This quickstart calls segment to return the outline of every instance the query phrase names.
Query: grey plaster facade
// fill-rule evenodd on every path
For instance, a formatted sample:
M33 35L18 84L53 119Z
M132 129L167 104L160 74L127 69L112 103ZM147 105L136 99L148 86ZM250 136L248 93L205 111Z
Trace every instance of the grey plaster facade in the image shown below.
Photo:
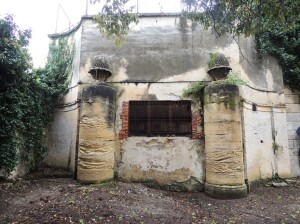
M97 86L97 81L88 73L92 67L93 58L98 55L106 57L110 62L112 76L105 82L114 90L116 95L113 111L105 110L99 112L99 116L106 111L113 114L113 125L103 131L109 130L109 140L115 144L105 145L106 153L113 155L114 168L112 174L108 175L106 179L113 178L113 174L128 181L155 181L165 185L175 182L183 182L193 179L203 184L205 180L205 148L203 138L180 138L172 137L171 142L181 142L172 147L167 144L163 147L165 142L169 142L168 137L134 137L122 138L121 134L124 123L122 119L124 109L123 104L131 100L181 100L186 99L192 101L192 110L196 117L203 113L199 100L183 98L182 90L197 81L212 81L207 72L207 62L211 52L220 52L227 56L233 70L239 72L241 77L248 82L247 86L240 87L240 93L243 100L241 109L243 115L242 124L244 152L244 178L251 181L271 177L278 173L283 177L298 175L299 164L291 163L289 157L285 99L281 68L273 57L268 57L261 59L257 56L254 41L250 38L239 38L237 42L228 36L216 37L212 31L206 30L175 14L162 15L154 14L141 16L139 24L133 26L121 47L117 47L113 40L109 40L101 36L91 17L83 17L79 25L75 36L77 41L76 56L73 67L72 87L63 102L66 106L63 113L58 108L48 134L48 162L50 166L66 168L76 172L76 168L80 162L76 159L80 153L80 130L79 125L83 118L81 113L84 94L83 90L91 86ZM274 156L272 145L274 141L281 146L281 152ZM109 106L113 103L101 100L101 104ZM198 122L197 127L198 131L202 132L202 124ZM251 110L253 103L257 105L258 111ZM150 166L151 160L160 166ZM273 131L279 133L274 140ZM97 163L105 164L100 158ZM177 161L181 156L184 162ZM53 38L59 35L49 35ZM94 102L84 102L88 105ZM141 156L136 155L145 151ZM181 152L188 149L188 153ZM114 136L110 133L113 129Z

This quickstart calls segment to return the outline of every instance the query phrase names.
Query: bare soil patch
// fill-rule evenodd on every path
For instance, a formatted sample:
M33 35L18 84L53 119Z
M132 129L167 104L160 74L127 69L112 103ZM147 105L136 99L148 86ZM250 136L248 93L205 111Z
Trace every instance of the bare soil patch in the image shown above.
M268 223L272 224L277 223L300 224L300 177L287 180L288 185L284 187L272 187L270 182L258 182L251 187L251 192L247 198L231 200L219 200L210 198L202 192L197 193L185 192L171 192L150 188L141 184L116 182L94 185L82 185L71 178L61 177L41 177L37 175L27 179L18 179L12 182L4 181L0 182L0 223L74 223L138 223L142 224L169 223L207 223L211 224L222 223Z

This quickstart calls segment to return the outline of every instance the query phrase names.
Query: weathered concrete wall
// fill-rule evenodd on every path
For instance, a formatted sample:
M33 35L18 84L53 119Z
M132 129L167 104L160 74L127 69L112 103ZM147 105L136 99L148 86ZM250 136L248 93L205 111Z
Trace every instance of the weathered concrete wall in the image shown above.
M283 91L282 69L273 57L267 56L262 59L258 56L254 40L239 37L239 42L241 49L239 56L242 61L234 68L242 70L241 77L248 81L248 85L240 87L243 100L243 123L245 155L246 171L246 178L250 181L261 179L272 178L277 174L281 177L288 177L291 175L290 164L287 145L287 133L285 99ZM279 149L274 154L274 147Z
M156 81L173 76L183 74L194 70L198 70L197 74L201 76L207 76L205 69L209 56L209 52L213 51L215 47L223 48L227 48L233 40L226 37L216 39L212 33L203 32L203 28L199 27L192 30L185 20L178 17L158 17L141 17L138 25L133 26L121 47L116 47L114 41L101 37L97 28L92 20L84 20L82 25L83 29L82 58L81 65L82 71L87 71L91 65L91 61L95 55L105 55L112 59L114 75L111 80L116 81L133 80ZM92 82L91 78L87 76L82 79L83 82Z
M67 169L74 173L75 167L75 158L77 133L78 113L78 95L79 89L78 85L79 77L79 64L80 60L81 38L81 29L78 29L74 36L76 46L76 50L73 62L73 70L71 74L71 80L68 93L63 97L65 98L59 100L55 109L54 118L53 122L49 125L47 135L47 164L52 167Z
M86 17L82 20L81 27L77 32L81 35L77 50L79 51L74 69L79 85L78 89L74 88L74 95L76 90L80 99L81 90L97 83L88 72L91 68L94 56L101 55L109 59L111 68L113 74L107 81L116 91L115 120L114 129L108 128L110 137L115 134L114 146L109 146L111 150L115 146L114 159L119 166L115 168L121 178L136 180L136 177L130 177L130 172L134 174L132 166L140 166L143 162L148 163L146 155L153 160L152 151L154 156L163 151L153 146L149 147L143 146L143 139L147 142L160 142L155 145L163 145L169 138L137 138L119 139L122 126L122 104L131 100L183 100L182 90L195 81L207 81L211 80L207 73L207 62L211 52L220 52L229 58L230 65L234 71L240 72L241 77L248 81L248 86L240 87L240 92L245 102L243 106L243 122L245 150L245 179L253 180L270 177L276 172L282 176L289 176L289 164L286 144L287 140L285 121L284 97L281 68L272 56L261 59L256 54L254 40L242 38L237 39L239 45L231 38L227 36L216 38L213 32L204 30L201 26L196 26L177 16L141 16L139 24L133 26L121 47L115 46L114 40L109 40L101 36L98 29L92 19ZM189 161L199 164L199 171L185 163L182 168L189 171L168 180L167 174L171 168L177 168L175 161L181 153L179 149L169 149L168 151L174 153L174 160L170 161L171 166L159 171L156 176L149 170L142 166L141 172L148 173L149 178L164 183L180 180L186 180L194 176L201 182L205 181L203 157L193 147L197 145L201 153L204 149L202 139L178 138L179 145L190 145L188 155L196 154ZM61 135L55 133L66 133L70 125L62 122L67 119L67 113L59 115L50 134L51 149L49 155L53 155L51 161L59 161L59 156L64 157L62 164L66 164L67 148L72 143L64 139L74 139L74 133ZM88 134L87 127L99 126L98 117L105 112L106 104L102 109L98 106L104 103L101 99L98 103L83 102L82 112L91 114L93 118L87 126L83 123L81 129ZM192 99L192 111L198 116L202 113L200 105L196 100ZM128 160L136 151L143 152L140 162ZM276 155L272 154L272 147L274 142L283 150ZM164 164L167 159L167 154L161 153L165 156L155 160L157 164ZM107 177L112 177L111 164L108 165ZM264 112L266 106L274 106L274 111ZM258 105L258 111L252 111L252 102ZM74 111L73 119L65 122L75 122L76 111ZM54 141L65 141L66 143L55 145ZM113 154L110 150L107 153L110 159ZM73 125L70 130L75 130L78 125ZM86 173L82 179L87 178L90 174ZM85 157L83 148L80 156ZM172 138L172 142L176 142L177 138ZM199 124L198 128L201 133L201 125ZM274 140L274 132L278 133ZM83 136L80 141L86 141ZM161 176L167 177L164 181ZM186 155L185 161L189 160Z
M277 175L283 178L291 176L291 171L290 164L287 141L287 131L286 112L285 101L283 92L283 85L277 86L275 89L275 84L278 83L275 79L268 79L266 88L254 88L247 86L243 86L241 89L243 100L243 119L244 139L246 170L246 178L250 181L275 177Z
M234 52L234 57L238 56L238 61L232 60L231 58L231 64L234 71L240 71L243 78L248 81L249 85L259 90L272 91L279 93L283 92L283 87L282 70L275 58L269 56L259 57L256 47L254 39L250 38L239 37L238 42L240 49ZM265 94L267 96L266 92L261 92L261 94Z
M267 56L261 59L258 55L254 40L247 38L240 37L238 42L241 50L239 52L239 63L233 66L233 70L241 71L242 78L248 81L248 85L240 87L243 100L244 98L243 109L243 118L244 140L245 153L246 173L246 178L250 181L275 177L276 172L282 177L286 177L290 176L290 165L287 150L287 142L285 112L285 104L283 90L282 70L276 60L272 56ZM280 146L279 154L274 155L273 147L273 143ZM251 110L254 103L256 106L256 111ZM276 132L274 136L273 132Z
M118 105L116 120L116 129L121 139L118 142L116 150L116 161L117 165L116 170L120 179L128 181L142 181L155 183L168 189L176 189L175 185L179 185L178 189L193 190L201 190L205 179L204 158L204 143L202 139L197 138L193 139L190 137L134 137L122 138L122 127L124 127L124 123L122 123L123 110L122 103L131 100L183 100L182 93L183 88L189 83L171 83L167 84L157 83L152 85L144 84L121 84L116 86L119 90ZM200 115L201 108L197 102L192 102L193 117L196 117L196 130L200 136L202 131L201 120L197 120Z
M71 107L69 107L65 110L56 110L54 116L54 120L50 126L49 126L47 135L48 149L47 157L48 165L52 167L61 168L69 170L74 171L75 161L76 136L77 134L77 124L78 110L76 104Z
M242 119L240 107L240 98L238 86L232 85L219 85L217 86L210 86L205 88L204 117L205 136L206 168L206 175L205 192L213 197L222 198L237 198L247 196L247 188L245 184L244 167L244 155L242 133Z
M287 122L288 140L288 144L290 159L291 164L292 176L300 176L300 139L298 135L297 137L296 131L300 126L300 92L292 91L290 89L286 88L284 89L285 95L285 101L287 109L286 112Z
M83 90L81 108L80 114L79 133L78 165L77 178L80 181L90 183L94 183L101 182L113 179L114 175L114 163L115 141L115 132L114 128L115 116L115 90L110 86L103 84L90 86Z
M203 181L204 177L204 151L199 141L192 141L186 137L130 137L121 145L121 158L119 170L119 176L122 180L131 181L154 181L161 185L170 185L174 183L186 181L193 177L199 181Z
M239 72L244 79L248 81L248 85L258 90L247 87L242 88L241 93L246 100L250 99L262 104L284 104L284 95L279 93L283 89L281 69L272 57L259 58L255 49L255 42L251 39L239 38L239 47L229 36L216 39L213 32L203 30L202 26L193 26L188 22L178 17L145 17L140 19L140 23L134 26L121 47L116 47L113 41L101 37L95 25L91 20L83 20L83 35L81 69L81 82L86 83L94 82L88 71L91 67L91 61L95 55L106 55L112 62L113 75L108 81L118 82L122 81L133 82L132 84L113 84L118 91L116 118L116 133L120 132L122 123L120 117L123 102L131 100L183 100L182 93L183 88L187 87L189 83L181 83L185 81L210 80L206 72L209 53L216 51L223 53L228 57L234 70ZM247 163L247 170L258 167L260 162L254 159L256 152L250 142L251 137L247 134L245 143L247 158L251 159ZM274 156L268 152L265 157L269 162L268 168L260 175L249 173L249 180L253 180L268 177L274 163ZM120 152L127 143L123 140L118 143L116 155L117 161L122 160ZM262 120L263 124L257 123L258 127L271 125L268 117L259 114L257 121ZM251 116L245 112L244 122L248 129L252 123ZM268 143L268 147L273 144L272 137L268 136L268 132L261 131L265 139L271 139ZM289 163L284 168L278 167L283 176L287 176ZM285 161L287 157L284 149L283 156L277 159ZM284 137L278 144L283 145ZM262 148L256 149L261 152ZM139 83L141 81L150 83ZM274 125L280 123L275 121Z
M275 177L277 173L281 178L290 177L291 174L289 157L287 147L286 125L285 108L276 107L256 106L256 111L253 112L251 104L244 103L244 119L249 122L244 122L245 144L247 168L247 177L250 181Z
M152 17L154 18L141 19L139 25L134 27L121 47L116 47L114 42L100 36L99 32L94 23L90 20L84 20L82 26L83 32L82 37L81 60L80 69L81 73L80 80L85 85L93 83L95 81L88 72L91 68L94 55L105 55L111 62L111 68L113 72L113 76L107 82L133 81L133 83L112 83L117 92L116 123L115 131L117 135L115 156L116 164L124 164L115 168L120 178L134 181L142 175L129 168L136 162L127 160L127 157L136 153L136 149L129 147L133 138L119 140L118 135L121 130L122 123L120 116L122 113L122 103L131 100L181 100L183 88L188 86L190 82L180 82L184 81L210 80L210 79L201 63L205 64L209 54L204 54L201 48L192 49L194 44L191 30L186 30L186 25L179 21L179 18L159 17L161 18ZM147 175L143 180L150 180L165 184L181 180L186 181L194 177L203 183L204 178L203 174L203 156L200 158L196 151L203 150L203 142L198 139L184 138L180 140L181 145L190 145L189 154L184 157L186 161L194 162L200 164L198 170L186 162L182 165L177 166L183 168L187 171L169 177L168 169L176 168L176 158L184 153L176 149L167 149L175 155L170 160L166 155L162 155L160 160L155 160L159 164L164 164L167 159L171 165L162 169L157 173L150 169L146 171ZM140 162L146 163L153 162L153 157L149 157L153 152L153 156L158 153L157 149L152 148L147 150L145 148L139 150L141 155ZM152 138L152 141L167 141L168 138ZM227 39L221 38L220 45L225 47ZM199 106L195 105L193 110L199 110ZM195 158L190 158L193 153L195 153ZM145 81L150 83L139 83L139 81ZM206 47L205 40L202 45ZM164 83L151 83L155 81ZM196 144L200 147L196 150ZM205 59L201 59L203 54ZM133 177L129 178L131 174Z

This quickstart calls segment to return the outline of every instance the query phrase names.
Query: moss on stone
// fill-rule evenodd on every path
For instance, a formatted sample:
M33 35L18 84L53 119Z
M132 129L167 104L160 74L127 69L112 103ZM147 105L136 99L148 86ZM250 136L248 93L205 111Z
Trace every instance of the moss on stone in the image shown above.
M231 110L235 110L237 108L237 104L239 100L239 91L238 86L230 84L221 84L223 85L209 86L205 88L204 97L204 105L215 103L218 104L224 103L225 107L229 107Z
M247 187L245 184L243 185L230 186L224 185L215 185L206 183L205 186L205 193L210 196L214 198L221 199L235 199L247 197L248 193Z

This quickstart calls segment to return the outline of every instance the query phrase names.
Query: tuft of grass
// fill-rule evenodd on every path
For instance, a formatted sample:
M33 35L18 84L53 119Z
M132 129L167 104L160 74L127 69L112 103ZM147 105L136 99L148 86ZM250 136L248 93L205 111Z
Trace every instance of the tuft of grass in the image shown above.
M231 71L224 80L219 80L208 83L200 81L192 84L188 87L184 89L183 90L183 95L184 97L201 98L202 94L203 96L203 91L206 86L214 86L226 84L238 85L239 86L243 85L247 85L247 81L244 80L240 78L240 76L239 72L235 72Z

